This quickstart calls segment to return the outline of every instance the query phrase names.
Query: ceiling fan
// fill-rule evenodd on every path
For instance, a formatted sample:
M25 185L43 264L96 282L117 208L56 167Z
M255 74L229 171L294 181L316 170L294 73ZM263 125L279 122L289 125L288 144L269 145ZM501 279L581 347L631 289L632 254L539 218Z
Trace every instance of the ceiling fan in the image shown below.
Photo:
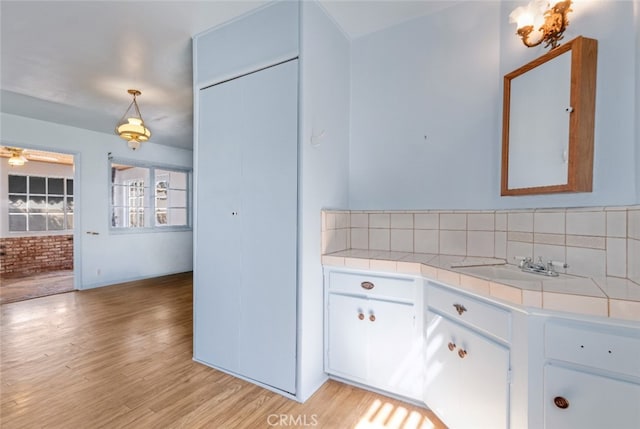
M8 153L9 160L8 161L9 165L14 166L21 166L25 164L28 160L24 155L24 150L19 148L6 147L2 149Z
M0 148L0 157L9 158L9 164L15 166L20 166L29 161L37 161L73 165L73 156L71 155L48 152L43 151L4 146Z

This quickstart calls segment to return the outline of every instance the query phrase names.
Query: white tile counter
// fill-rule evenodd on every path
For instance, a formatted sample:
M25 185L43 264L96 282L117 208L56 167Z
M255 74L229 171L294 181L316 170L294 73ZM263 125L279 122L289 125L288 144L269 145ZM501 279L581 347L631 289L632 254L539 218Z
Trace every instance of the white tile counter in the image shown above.
M612 277L596 278L562 274L558 277L548 277L536 274L522 273L517 266L505 265L505 259L485 257L473 257L392 251L349 249L322 255L322 263L326 266L335 266L405 274L417 274L488 297L494 298L512 304L535 308L635 321L640 321L640 285L630 280ZM474 267L498 266L497 274L501 277L492 277L490 268L483 274L474 273ZM503 273L514 274L505 277Z

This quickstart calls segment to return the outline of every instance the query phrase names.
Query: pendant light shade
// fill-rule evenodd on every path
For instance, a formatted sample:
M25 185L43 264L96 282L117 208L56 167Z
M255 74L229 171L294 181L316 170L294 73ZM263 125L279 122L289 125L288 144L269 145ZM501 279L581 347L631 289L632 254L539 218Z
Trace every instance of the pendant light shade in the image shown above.
M134 89L129 89L127 92L133 96L133 100L123 115L116 128L116 133L122 138L128 142L128 147L134 150L139 148L141 143L148 141L151 135L150 131L145 125L140 112L136 99L137 96L141 95L141 91Z

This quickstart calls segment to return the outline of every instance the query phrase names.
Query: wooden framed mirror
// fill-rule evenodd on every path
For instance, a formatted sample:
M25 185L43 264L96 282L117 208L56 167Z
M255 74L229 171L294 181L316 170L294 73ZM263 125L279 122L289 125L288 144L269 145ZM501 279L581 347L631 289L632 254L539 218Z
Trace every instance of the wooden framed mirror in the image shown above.
M586 38L580 36L504 76L501 196L508 196L569 192L591 192L592 188L597 56L597 40Z

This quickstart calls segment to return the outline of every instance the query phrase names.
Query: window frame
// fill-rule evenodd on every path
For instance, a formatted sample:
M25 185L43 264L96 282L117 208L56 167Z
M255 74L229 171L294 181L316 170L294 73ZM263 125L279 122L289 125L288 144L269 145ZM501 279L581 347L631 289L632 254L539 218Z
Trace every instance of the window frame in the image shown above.
M75 197L74 192L68 193L70 180L72 182L71 189L75 191L75 178L72 176L15 173L9 172L7 175L7 209L5 213L7 221L7 233L11 235L20 235L24 236L33 235L62 235L73 233L75 226L76 219L75 212ZM10 207L11 204L10 199L13 195L24 196L26 207L24 213L12 213ZM25 187L25 192L11 192L10 188L11 176L18 177L22 177L26 180ZM25 230L11 230L11 216L22 216L26 217ZM45 229L40 230L29 229L30 217L34 215L43 216ZM44 198L44 208L33 212L29 208L31 197L39 197ZM63 226L59 229L50 229L49 215L62 215ZM43 179L45 188L43 192L31 192L31 178ZM62 194L56 193L50 193L49 186L49 180L62 180ZM62 207L60 212L50 211L49 202L49 198L60 198L62 201ZM73 202L73 206L70 210L69 201Z
M152 163L122 158L110 157L108 164L108 189L109 201L108 218L109 232L115 234L126 234L181 231L192 231L193 219L193 197L192 193L193 189L193 168L157 163ZM114 205L114 185L112 177L112 169L114 164L130 166L136 168L148 169L149 185L145 184L143 188L147 193L141 197L139 196L134 198L142 198L145 226L140 227L136 226L114 226L113 218L114 210L120 206ZM186 199L185 203L186 217L186 225L158 225L156 217L157 216L156 191L158 177L156 173L157 170L181 173L186 175L185 186Z

